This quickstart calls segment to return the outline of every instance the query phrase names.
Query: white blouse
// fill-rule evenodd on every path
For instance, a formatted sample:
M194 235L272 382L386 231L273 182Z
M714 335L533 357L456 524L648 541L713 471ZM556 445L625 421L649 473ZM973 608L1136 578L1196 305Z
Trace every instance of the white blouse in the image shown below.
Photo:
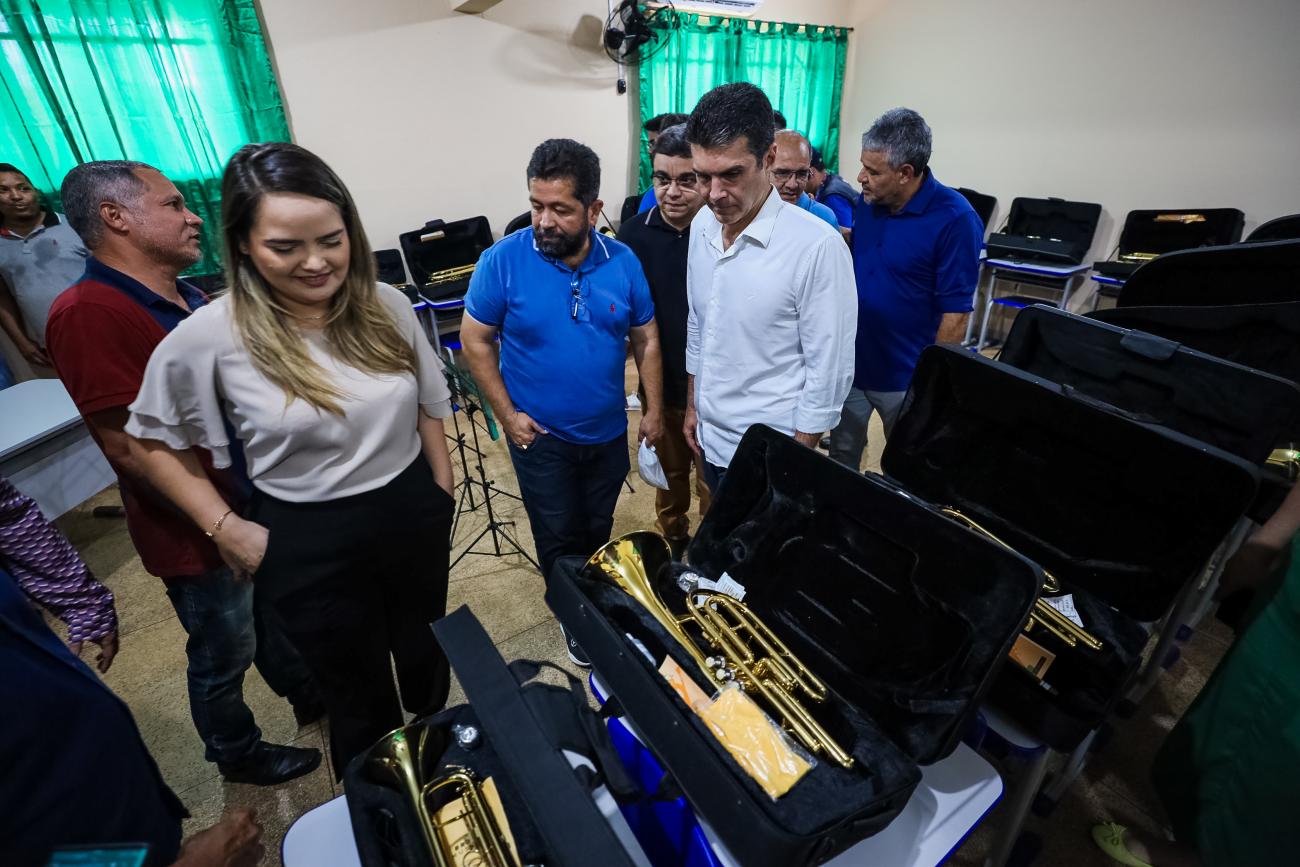
M216 468L230 467L230 429L243 446L251 482L271 497L294 502L316 502L354 495L382 487L408 467L422 449L417 427L419 410L435 419L451 415L450 397L442 365L403 293L381 282L377 293L393 314L400 333L416 349L417 373L379 375L361 371L342 362L330 354L324 331L302 331L312 357L345 395L340 399L343 415L320 410L297 398L288 404L283 390L259 374L235 329L229 296L223 296L194 312L159 344L150 359L126 429L133 437L158 440L177 450L198 446L210 450Z

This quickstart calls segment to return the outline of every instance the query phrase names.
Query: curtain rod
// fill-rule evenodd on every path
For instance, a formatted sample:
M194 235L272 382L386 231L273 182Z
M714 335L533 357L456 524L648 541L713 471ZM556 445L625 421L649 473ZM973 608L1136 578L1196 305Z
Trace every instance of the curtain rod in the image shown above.
M825 28L853 32L855 28L837 25L821 24L797 24L793 22L772 21L764 19L759 19L725 16L715 16L703 13L698 13L698 20L705 25L715 22L736 21L759 24L774 24L790 26L797 26L804 29L817 28ZM684 15L693 13L680 13Z

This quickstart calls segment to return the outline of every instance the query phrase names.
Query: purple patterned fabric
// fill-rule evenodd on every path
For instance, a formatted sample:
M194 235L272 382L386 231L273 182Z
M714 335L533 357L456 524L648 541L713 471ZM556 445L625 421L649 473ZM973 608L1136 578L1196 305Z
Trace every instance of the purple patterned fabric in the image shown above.
M69 641L96 640L118 629L113 594L95 578L77 552L56 527L46 520L33 500L21 493L4 478L0 476L0 565L10 572L24 592L69 626Z

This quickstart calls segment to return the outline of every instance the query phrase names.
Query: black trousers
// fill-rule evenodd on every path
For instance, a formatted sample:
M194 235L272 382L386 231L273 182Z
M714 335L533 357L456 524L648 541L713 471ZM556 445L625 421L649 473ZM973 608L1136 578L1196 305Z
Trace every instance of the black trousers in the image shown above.
M309 667L323 695L330 722L330 747L335 779L339 779L348 762L388 732L404 724L402 707L420 716L444 706L449 692L449 666L431 631L429 624L445 615L453 499L437 485L422 454L408 468L382 488L349 497L314 503L289 503L258 493L251 504L249 518L269 528L268 547L253 582L282 618L285 631ZM401 691L400 703L391 672L394 662Z

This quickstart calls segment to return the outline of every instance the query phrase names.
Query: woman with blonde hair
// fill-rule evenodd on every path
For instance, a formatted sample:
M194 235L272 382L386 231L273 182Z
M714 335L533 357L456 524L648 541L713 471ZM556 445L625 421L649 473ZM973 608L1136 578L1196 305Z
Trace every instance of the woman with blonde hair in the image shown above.
M210 535L236 574L248 576L282 617L286 631L317 678L329 713L334 774L386 732L403 724L402 707L421 716L443 706L449 690L449 669L427 625L445 614L452 500L452 470L441 420L450 414L449 394L441 364L403 294L376 280L373 256L349 193L336 175L315 155L293 144L247 145L230 158L222 182L222 224L228 292L190 316L155 349L128 424L136 457L149 481ZM245 514L237 514L207 479L188 450L196 445L210 450L217 466L229 465L241 446L255 494ZM396 665L401 702L392 680L390 657Z

